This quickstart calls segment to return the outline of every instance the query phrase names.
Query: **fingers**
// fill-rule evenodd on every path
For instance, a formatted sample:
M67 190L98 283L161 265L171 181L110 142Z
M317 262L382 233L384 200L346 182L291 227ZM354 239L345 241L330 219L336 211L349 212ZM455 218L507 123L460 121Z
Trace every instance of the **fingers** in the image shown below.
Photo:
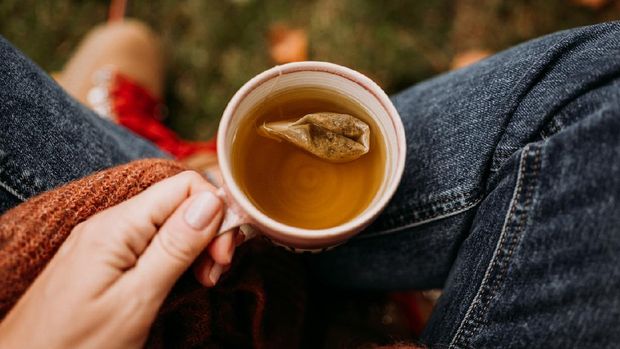
M167 219L139 259L132 273L128 273L128 277L134 277L138 283L145 283L144 288L149 288L163 299L174 283L214 238L223 215L222 211L223 205L220 199L213 192L206 191L192 195Z
M203 261L199 281L208 286L214 285L230 263L234 253L235 237L233 233L228 233L214 239L223 214L223 204L217 196L210 192L215 189L197 173L188 171L157 183L129 200L103 212L91 223L92 227L90 239L98 247L88 246L82 254L91 260L94 249L100 254L105 254L104 259L112 272L106 277L112 282L131 283L139 289L152 291L162 299L179 277L203 251L206 256Z
M210 255L206 254L204 256L200 255L198 262L194 265L193 272L195 277L199 283L206 287L212 287L216 285L219 280L221 276L229 270L231 266L230 264L221 264L214 262Z
M235 239L237 232L234 230L225 233L221 235L214 239L212 243L208 246L207 250L216 263L226 265L231 263L233 257L235 246Z
M221 275L229 268L235 249L235 237L237 233L236 231L230 231L214 239L205 251L202 252L194 264L193 271L196 278L199 282L205 286L210 287L214 286L218 281Z
M125 213L123 218L136 222L146 222L156 227L160 226L178 207L181 203L191 195L195 193L207 190L216 190L203 177L196 172L192 171L186 171L179 174L159 182L155 184L143 192L128 200L118 205L114 209L117 211Z
M211 287L215 285L219 279L221 275L221 269L217 268L213 270L215 263L212 257L205 251L204 253L199 256L195 263L193 268L193 272L195 277L203 286L207 287Z
M115 250L113 251L99 251L106 254L125 256L114 261L113 267L123 270L133 267L136 261L153 238L160 227L177 208L192 194L214 189L197 172L187 171L157 183L130 199L99 214L91 219L89 223L97 228L87 230L92 233L86 239ZM87 246L85 253L92 254L92 246Z

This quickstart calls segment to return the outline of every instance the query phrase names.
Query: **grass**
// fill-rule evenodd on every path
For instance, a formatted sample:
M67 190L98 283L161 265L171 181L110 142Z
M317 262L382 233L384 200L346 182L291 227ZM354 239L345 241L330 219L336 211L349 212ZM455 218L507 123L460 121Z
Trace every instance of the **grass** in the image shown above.
M389 0L209 0L161 0L145 1L129 0L128 15L146 21L162 36L169 64L166 99L170 125L185 137L204 140L214 134L220 116L227 102L237 89L250 78L273 65L268 53L267 33L273 24L280 23L304 29L308 33L310 59L331 61L351 67L370 76L390 93L447 70L454 55L465 50L479 48L497 51L534 37L557 30L611 20L620 16L620 3L616 1L599 10L592 10L577 6L567 0L524 1L472 0L401 1ZM108 1L99 0L83 1L56 0L46 1L24 0L3 0L0 4L0 33L48 71L60 70L81 37L94 25L106 20Z

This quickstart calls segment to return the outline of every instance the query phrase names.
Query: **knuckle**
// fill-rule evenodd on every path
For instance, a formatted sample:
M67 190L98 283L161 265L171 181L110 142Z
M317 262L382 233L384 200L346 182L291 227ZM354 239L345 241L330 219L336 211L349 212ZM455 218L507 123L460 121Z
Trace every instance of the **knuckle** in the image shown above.
M133 242L139 237L137 233L145 229L133 223L133 220L123 219L119 219L118 214L115 219L111 219L102 215L97 215L82 223L84 226L75 226L78 231L78 237L83 239L84 243L97 251L114 251L119 250L127 246L131 247L136 244Z
M192 257L194 253L194 247L189 241L185 241L177 236L176 234L173 234L168 231L160 231L155 240L159 244L162 251L171 258L176 261L182 263L186 263L192 260Z
M88 224L88 221L84 221L79 223L73 228L73 232L79 234L84 231L84 230Z
M100 235L92 231L99 226L98 221L98 215L94 215L88 219L77 224L72 230L69 236L68 241L72 241L72 243L76 243L78 241L90 241Z
M192 170L188 170L181 172L179 175L183 180L185 182L188 184L196 183L200 183L204 181L203 177L197 172Z

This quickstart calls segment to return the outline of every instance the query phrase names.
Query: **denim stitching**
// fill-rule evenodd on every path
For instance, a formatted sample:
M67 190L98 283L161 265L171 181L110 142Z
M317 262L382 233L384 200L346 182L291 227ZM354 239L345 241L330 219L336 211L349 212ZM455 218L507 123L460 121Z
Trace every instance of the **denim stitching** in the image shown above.
M495 151L491 157L491 163L490 172L499 169L503 163L509 157L502 158L501 154L496 154L497 150L500 149L505 153L509 150L501 147L501 144L504 139L507 128L512 122L516 111L521 103L528 95L532 88L531 86L527 89L527 84L523 81L534 72L538 66L547 56L551 52L555 52L556 49L560 47L566 42L560 41L545 50L544 54L540 55L536 60L523 74L511 90L510 95L515 95L515 93L523 84L526 89L522 94L518 96L510 103L510 107L506 108L507 117L503 129L505 131L500 134L495 143ZM543 69L536 76L544 75L547 70Z
M461 199L464 201L471 200L471 197L478 191L474 189L470 190L464 192L454 193L447 196L443 198L413 206L408 207L411 210L418 211L418 213L432 211L435 209L432 206L450 203L457 201Z
M452 216L466 211L474 207L479 204L482 200L482 198L478 198L468 205L465 205L461 207L457 207L452 210L444 212L438 212L428 218L422 220L418 220L408 224L402 226L365 234L357 235L351 238L356 240L368 238L372 238L391 234L399 232L406 229L429 223L433 221L438 220Z
M18 199L22 201L26 201L26 197L22 194L21 194L15 189L10 186L4 182L2 181L0 181L0 187L1 187L7 191L10 194L14 196Z
M506 218L491 262L487 268L480 287L466 313L464 318L459 327L450 345L450 349L460 344L461 348L467 344L463 343L459 343L464 335L463 332L468 331L464 327L472 322L474 320L470 320L470 314L477 310L473 308L481 302L482 293L490 277L491 270L496 262L496 257L501 247L506 236L506 228L514 213L516 211L517 199L521 190L525 159L528 150L527 146L523 152L519 166L519 171L516 185L511 202L511 207L509 213ZM474 328L477 325L473 324Z
M399 232L406 229L441 219L449 217L456 214L464 212L474 207L482 201L482 197L479 195L473 196L478 191L474 189L463 192L457 193L452 193L443 198L412 207L402 208L398 211L408 211L412 213L406 215L402 215L392 218L384 225L388 225L396 226L355 236L351 239L358 239L369 238ZM416 211L416 207L422 208ZM381 229L381 226L376 227ZM440 205L440 207L435 206Z
M490 263L485 273L483 280L456 333L450 345L451 348L462 347L469 347L466 341L472 338L484 322L482 318L486 312L494 295L503 284L513 254L523 233L527 220L529 208L532 204L536 179L540 170L541 148L536 147L531 174L527 175L526 170L526 161L530 156L530 146L525 146L520 162L517 183L511 202L511 207L503 225L501 234ZM516 227L510 229L509 224L514 221L518 204L524 198L523 208ZM526 188L522 187L526 176L530 177ZM493 269L500 269L496 277L491 276ZM503 256L505 247L509 248ZM513 234L509 239L508 234Z
M5 179L11 178L12 182L16 182L23 187L22 182L14 171L9 165L8 155L5 151L0 151L0 158L1 162L0 173L0 186L10 194L22 201L26 201L26 200L29 195L24 194L22 191L8 184L8 183Z
M29 197L42 190L40 185L41 181L34 178L30 172L26 171L18 171L15 166L11 166L11 162L7 160L0 173L0 180L3 184L3 187L13 195L18 194L17 197L24 201ZM30 190L22 190L25 188L31 188L30 193L27 192ZM12 182L13 186L7 184ZM19 190L16 188L22 188Z
M563 55L568 52L579 48L592 40L596 39L599 33L598 31L590 32L583 32L579 31L569 36L564 40L559 42L547 49L540 59L533 64L531 69L527 71L522 78L526 76L542 59L546 57L549 52L554 52L559 55ZM565 126L561 123L553 125L548 125L554 121L553 114L563 106L556 106L556 108L545 117L552 119L545 122L541 127L539 133L543 140L548 137L559 131ZM571 96L567 103L575 100L585 93L589 92L593 87L601 85L601 83L616 77L615 73L613 76L601 81L594 81L588 84L580 90L575 91L573 96ZM509 157L503 154L493 154L492 159L491 172L496 172ZM524 93L513 107L511 111L506 125L510 125L519 106L529 94L532 88L531 86ZM542 77L547 74L548 67L540 71L538 76ZM505 132L500 135L497 145L501 144L504 139ZM513 93L522 80L520 79L513 89ZM521 146L514 146L513 152L518 150ZM575 41L576 38L582 38L584 41ZM536 139L529 139L530 143L538 140ZM565 49L560 47L566 43ZM561 48L559 52L555 52L557 48ZM552 129L546 129L550 126Z
M397 209L397 212L407 212L407 215L401 215L398 217L393 217L392 220L401 220L401 221L413 218L413 222L407 222L407 224L429 219L439 215L447 214L454 211L470 206L474 203L480 201L481 197L478 190L474 189L470 189L470 190L447 194L448 195L440 194L436 195L437 198L431 201L419 202L414 205L403 205ZM389 211L384 212L389 215Z
M511 91L511 96L523 83L524 79L532 73L545 58L552 58L557 55L561 55L579 46L584 44L594 38L600 33L597 31L590 32L576 31L569 34L545 50L544 54L540 55L514 86ZM508 117L504 125L504 131L511 124L515 116L515 113L522 102L528 95L533 87L533 85L528 88L526 84L527 89L519 96L517 96L512 106L507 109ZM501 154L493 153L491 160L490 172L496 172L509 157L502 158ZM505 139L506 131L498 136L496 144L496 149L498 149ZM533 77L536 80L546 74L549 67L545 67ZM520 147L516 147L513 151L517 151ZM583 41L574 40L579 38L583 39ZM551 56L549 57L550 52Z
M479 315L478 326L475 326L474 331L478 329L482 321L482 316L486 311L492 299L492 295L497 293L499 289L503 284L503 280L508 271L508 267L515 249L518 244L526 223L528 207L532 204L532 195L534 187L534 181L530 180L528 185L524 192L525 194L525 201L523 205L523 213L522 213L518 224L508 245L509 249L507 254L500 266L500 271L485 303L482 308L478 311ZM532 179L536 179L539 169L540 153L540 148L537 148L535 158L532 167ZM516 204L511 213L511 222L514 218L516 213ZM521 184L521 189L523 189L523 182ZM524 177L522 177L522 181L525 181Z
M467 207L471 208L477 203L481 201L481 198L479 197L472 198L471 196L466 196L459 199L455 199L450 201L440 202L434 202L427 205L431 206L420 210L413 210L412 214L413 218L413 222L408 224L411 224L424 221L431 220L436 217L449 214L453 212L461 210ZM440 205L440 207L433 207L436 205Z

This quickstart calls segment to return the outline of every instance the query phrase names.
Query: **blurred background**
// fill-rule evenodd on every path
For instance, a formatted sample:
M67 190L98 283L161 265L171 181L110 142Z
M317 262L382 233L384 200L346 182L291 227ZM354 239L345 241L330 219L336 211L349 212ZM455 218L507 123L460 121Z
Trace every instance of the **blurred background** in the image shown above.
M359 70L374 79L389 93L394 93L412 84L529 39L558 30L612 20L620 17L620 0L436 0L432 1L380 0L162 0L140 1L129 0L125 15L147 22L162 36L168 66L166 87L167 123L184 137L195 139L207 139L214 134L220 116L227 102L241 85L258 73L278 63L305 59L330 61ZM81 1L59 0L40 1L30 0L1 0L0 5L0 33L49 72L60 70L84 34L95 25L107 19L110 2L102 0Z

